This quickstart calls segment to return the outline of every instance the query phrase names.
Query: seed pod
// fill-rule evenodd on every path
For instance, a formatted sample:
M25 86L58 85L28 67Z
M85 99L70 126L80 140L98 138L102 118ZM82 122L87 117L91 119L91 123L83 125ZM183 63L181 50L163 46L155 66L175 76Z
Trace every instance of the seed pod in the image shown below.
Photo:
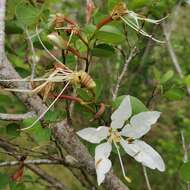
M70 76L70 80L73 85L77 85L77 84L81 85L81 87L88 89L92 89L96 87L96 84L89 74L84 71L80 70L82 71L77 71L72 73Z
M50 19L49 17L48 22L49 27L54 27L52 28L61 27L64 25L65 19L64 15L60 13L56 13L58 14L54 14L50 15Z
M122 16L123 16L128 13L128 11L127 7L125 3L121 2L122 3L117 4L113 9L111 13L112 19L116 20L120 18Z

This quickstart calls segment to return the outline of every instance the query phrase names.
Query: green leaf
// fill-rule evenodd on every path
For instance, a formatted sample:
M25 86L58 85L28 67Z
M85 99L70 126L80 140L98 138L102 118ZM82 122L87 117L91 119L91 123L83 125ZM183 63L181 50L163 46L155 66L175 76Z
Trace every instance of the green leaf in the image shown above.
M11 123L7 125L6 128L6 132L9 136L14 137L15 137L19 136L20 132L19 133L20 125L16 123Z
M49 141L51 134L51 129L47 127L46 128L42 128L42 127L39 122L36 125L31 128L26 131L31 134L31 136L32 134L34 139L38 144L43 143ZM24 128L25 127L27 127L33 124L33 122L35 122L37 118L33 119L27 119L23 121Z
M141 7L147 6L152 4L152 1L150 0L137 0L133 1L129 1L128 7L129 5L130 9L136 9L143 8Z
M92 100L93 96L93 94L89 91L83 88L77 88L77 93L81 98L81 99L85 101L89 101Z
M111 11L113 10L114 6L116 6L118 4L118 0L108 0L107 7L108 5L108 10Z
M138 99L138 98L131 96L130 95L130 99L131 101L133 114L139 114L137 113L148 111L148 108L142 103L143 102Z
M130 97L131 104L132 108L132 111L133 115L137 114L141 112L148 111L148 109L138 98L131 96ZM115 101L113 103L113 107L114 109L118 108L122 101L125 97L127 95L125 95L117 97ZM126 109L128 109L127 107Z
M125 40L125 37L118 28L112 25L106 25L104 26L99 30L95 33L95 38L103 42L108 43L114 44L121 43Z
M26 190L26 189L25 185L21 183L17 183L13 181L10 181L9 185L10 189L11 190Z
M6 21L6 23L5 30L6 34L22 34L23 33L23 29L16 24L15 21L11 20L12 21Z
M53 49L53 45L46 39L42 39L44 38L41 39L43 43L48 50L52 50ZM33 42L34 47L40 49L44 50L44 48L41 44L37 38L35 38Z
M21 3L16 6L16 16L20 24L26 27L32 25L36 23L39 18L41 11L38 9L30 5L26 5L26 4Z
M100 44L96 46L92 49L92 54L93 56L102 57L111 57L115 55L115 51L114 48L106 44Z
M187 75L184 80L186 85L190 86L190 75Z
M170 70L164 74L163 77L162 76L160 81L162 85L163 84L167 82L168 81L173 77L174 73L172 70Z
M183 89L176 88L172 88L174 89L171 89L165 92L164 96L170 100L181 100L185 95L185 93Z
M186 181L190 181L190 162L186 162L188 163L184 163L181 168L180 171L180 175L182 179Z
M96 30L96 26L95 25L89 24L90 25L86 25L84 28L84 33L89 36L92 36Z
M49 123L57 121L57 120L61 114L61 112L59 111L48 111L44 117L45 121L45 122Z
M5 190L5 187L8 185L9 181L9 176L7 174L1 173L0 174L0 190Z

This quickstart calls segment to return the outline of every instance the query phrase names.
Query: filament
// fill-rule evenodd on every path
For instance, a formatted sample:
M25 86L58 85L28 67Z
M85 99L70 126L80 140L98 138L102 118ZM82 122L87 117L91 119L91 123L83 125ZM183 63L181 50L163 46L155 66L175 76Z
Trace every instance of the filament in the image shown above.
M158 40L153 37L151 36L153 35L150 35L141 29L131 21L126 18L120 17L124 22L136 31L145 36L150 38L155 41L161 43L166 43L163 41Z
M131 183L131 179L130 178L126 176L125 171L122 160L119 149L116 142L113 140L115 146L117 151L120 163L122 171L124 177L127 181L127 182Z
M67 43L66 47L68 47L71 41L72 37L74 33L74 31L72 30L70 35L69 38L68 42Z
M45 111L39 116L37 120L34 121L33 124L28 127L21 129L21 131L27 130L31 128L45 115L49 110L56 102L65 90L69 84L69 82L68 82L58 95L55 99Z
M52 58L63 66L67 68L69 71L70 69L65 66L64 65L62 62L49 51L42 41L39 34L38 28L36 25L36 33L39 40L41 44L44 49Z

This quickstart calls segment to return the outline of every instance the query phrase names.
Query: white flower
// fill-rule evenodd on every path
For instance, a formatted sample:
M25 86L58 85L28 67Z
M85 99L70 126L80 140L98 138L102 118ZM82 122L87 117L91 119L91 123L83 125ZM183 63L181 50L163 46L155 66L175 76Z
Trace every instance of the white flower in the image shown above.
M130 100L130 96L126 96L122 102L117 110L112 114L111 118L112 122L111 123L111 127L103 126L96 128L86 128L79 131L77 133L80 137L92 143L98 144L95 150L95 165L97 176L98 185L100 185L103 181L107 172L111 169L111 162L109 158L112 148L112 142L116 148L119 158L123 174L126 180L131 181L127 176L126 178L125 172L120 153L118 143L122 146L126 153L133 157L135 160L152 169L157 169L160 171L165 171L165 165L160 155L150 146L143 141L138 139L147 133L151 129L151 125L155 123L160 116L160 112L154 111L150 111L142 112L131 117L132 114L132 110ZM104 140L107 142L100 144L99 143ZM130 117L130 122L126 123Z

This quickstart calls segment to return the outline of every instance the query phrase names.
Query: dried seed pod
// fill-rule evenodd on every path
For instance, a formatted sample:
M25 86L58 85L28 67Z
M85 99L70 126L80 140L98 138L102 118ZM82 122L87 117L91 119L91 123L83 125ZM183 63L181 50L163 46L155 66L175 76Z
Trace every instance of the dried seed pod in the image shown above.
M58 27L62 27L64 24L65 20L65 16L63 14L59 13L55 14L50 15L50 17L48 21L48 22L49 27L57 28Z
M70 79L71 84L76 85L81 85L81 87L88 89L92 89L96 87L96 83L95 82L91 77L89 74L84 71L80 70L82 71L76 71L72 73L71 72Z
M122 3L118 3L113 9L111 13L111 16L113 20L117 20L118 19L122 16L123 16L128 13L128 11L127 7L125 3L121 2Z

